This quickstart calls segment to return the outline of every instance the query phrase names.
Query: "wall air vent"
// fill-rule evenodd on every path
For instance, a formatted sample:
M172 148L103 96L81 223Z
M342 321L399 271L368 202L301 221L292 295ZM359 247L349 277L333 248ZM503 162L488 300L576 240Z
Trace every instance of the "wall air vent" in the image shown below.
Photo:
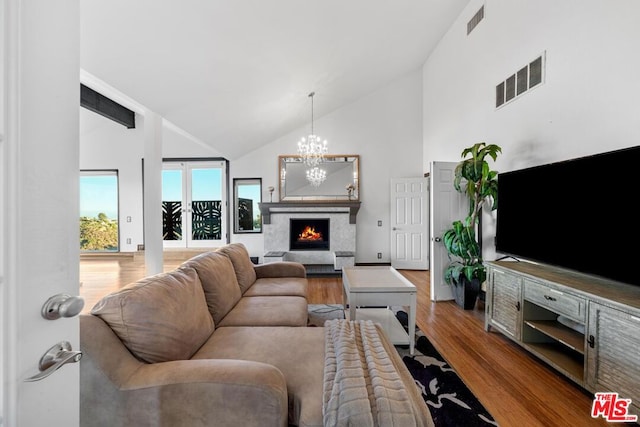
M498 108L510 102L534 87L544 82L544 75L546 58L546 54L544 53L501 82L496 86L496 96L495 107Z
M467 35L469 35L473 30L480 22L484 17L484 5L483 5L470 20L467 25Z

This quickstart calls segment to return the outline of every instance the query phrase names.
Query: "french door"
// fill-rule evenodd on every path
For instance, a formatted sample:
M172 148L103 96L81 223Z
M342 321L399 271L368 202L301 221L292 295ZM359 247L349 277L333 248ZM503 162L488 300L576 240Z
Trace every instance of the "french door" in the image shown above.
M227 205L225 161L196 162L192 161L169 161L163 163L162 180L163 235L164 247L177 247L181 248L198 247L214 247L226 243L226 209Z

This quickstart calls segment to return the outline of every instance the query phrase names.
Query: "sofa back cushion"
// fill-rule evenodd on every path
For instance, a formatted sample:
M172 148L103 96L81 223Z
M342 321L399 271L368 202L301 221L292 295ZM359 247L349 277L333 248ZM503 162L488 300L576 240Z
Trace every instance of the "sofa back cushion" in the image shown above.
M216 324L220 322L229 311L235 306L242 296L240 288L237 281L233 265L229 258L222 253L214 252L206 252L195 257L185 262L183 266L189 267L196 270L201 281L208 309Z
M253 285L256 280L256 274L253 263L250 259L247 249L242 243L232 243L234 244L229 244L218 249L218 252L222 253L228 256L232 262L235 272L242 294Z
M189 359L204 343L214 331L214 323L206 305L205 296L199 278L195 270L190 268L181 268L174 271L145 278L103 298L92 308L91 313L99 317L106 322L134 356L143 361L150 363Z

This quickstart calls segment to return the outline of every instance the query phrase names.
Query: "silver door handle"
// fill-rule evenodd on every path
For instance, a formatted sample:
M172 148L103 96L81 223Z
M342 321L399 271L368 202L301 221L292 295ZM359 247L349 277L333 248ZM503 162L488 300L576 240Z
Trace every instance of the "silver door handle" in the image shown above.
M436 242L441 242L441 238L439 237L435 237L434 240Z
M84 307L84 298L77 296L72 296L65 294L58 294L49 298L42 307L41 314L46 320L55 320L61 317L73 317L78 315Z
M32 382L41 380L47 377L64 365L68 363L75 363L81 360L82 355L82 351L73 351L70 343L66 341L61 341L50 348L40 359L39 368L41 372L24 380L26 382Z

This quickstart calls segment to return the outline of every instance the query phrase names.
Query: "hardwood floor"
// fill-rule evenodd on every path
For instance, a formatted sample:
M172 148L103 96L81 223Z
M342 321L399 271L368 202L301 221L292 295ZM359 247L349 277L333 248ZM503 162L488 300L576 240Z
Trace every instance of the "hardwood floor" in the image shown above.
M479 302L474 310L462 310L453 302L431 302L429 294L429 271L399 271L418 288L417 325L494 417L500 426L534 427L599 426L608 425L602 418L594 419L590 417L592 398L588 393L575 385L498 332L484 332L484 306ZM83 258L80 263L81 295L86 299L85 312L89 310L102 296L144 276L144 265L141 257L113 257L109 258ZM340 277L310 277L308 303L313 304L342 304L342 282ZM177 257L165 258L164 271L170 271L183 261Z

